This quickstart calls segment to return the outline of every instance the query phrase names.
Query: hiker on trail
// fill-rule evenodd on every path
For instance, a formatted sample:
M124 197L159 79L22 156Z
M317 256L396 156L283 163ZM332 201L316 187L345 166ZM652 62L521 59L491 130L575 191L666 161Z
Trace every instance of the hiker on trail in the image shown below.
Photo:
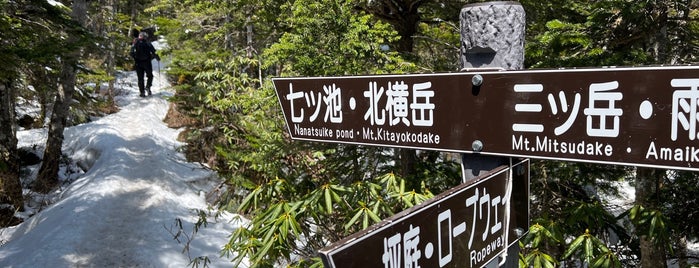
M148 40L148 34L145 32L140 32L137 39L131 47L131 55L135 62L135 67L137 74L140 97L145 97L147 92L148 96L152 95L151 89L153 77L151 60L154 59L160 61L160 57L158 56L154 47ZM144 86L144 74L146 75L147 81Z

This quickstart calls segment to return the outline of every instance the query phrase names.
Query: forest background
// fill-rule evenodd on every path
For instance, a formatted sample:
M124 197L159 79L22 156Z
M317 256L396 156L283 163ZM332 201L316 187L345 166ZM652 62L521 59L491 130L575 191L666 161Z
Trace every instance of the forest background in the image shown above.
M254 0L225 1L135 0L14 1L0 0L0 57L5 60L0 69L0 220L5 225L17 224L13 214L23 208L21 168L23 149L17 147L16 128L49 127L49 136L39 174L30 186L36 192L48 192L58 185L58 161L67 161L61 150L63 128L118 109L111 99L115 71L132 68L128 52L135 31L150 27L168 40L169 49L161 52L173 58L167 73L175 88L170 117L172 127L187 127L181 138L188 143L184 150L191 160L203 162L220 174L222 193L215 204L217 209L238 212L251 220L249 226L236 230L221 251L235 262L247 260L254 266L318 266L317 250L460 183L460 158L449 153L290 141L271 81L273 77L451 72L458 71L460 49L459 12L464 5L480 1L374 0ZM669 259L686 268L699 260L687 253L687 243L698 240L699 178L694 172L548 161L532 162L531 229L521 241L521 266L664 267ZM522 0L527 15L525 68L542 68L696 64L699 51L699 1L613 0L598 1ZM622 181L635 186L635 202L620 209L600 197L617 195ZM38 116L17 118L17 103L30 100L40 102L42 109ZM206 264L206 259L197 259L195 265Z

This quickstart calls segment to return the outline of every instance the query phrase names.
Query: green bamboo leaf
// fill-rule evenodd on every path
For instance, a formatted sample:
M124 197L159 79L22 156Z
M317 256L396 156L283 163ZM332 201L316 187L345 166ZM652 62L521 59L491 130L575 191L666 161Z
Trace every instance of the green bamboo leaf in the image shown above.
M273 205L274 207L272 210L270 215L273 215L269 218L277 218L282 213L284 206L287 203L283 201L280 201Z
M288 238L289 224L287 220L285 219L289 216L285 215L284 215L280 221L280 234L282 239L285 240Z
M525 237L520 240L523 244L522 248L523 246L532 243L532 248L537 248L538 246L538 241L536 241L536 237L540 235L541 229L544 227L536 223L529 227L529 231L525 236Z
M308 267L311 268L323 268L324 266L322 260L319 258L312 258L313 264Z
M540 252L537 252L534 257L533 259L534 263L534 267L537 268L542 268L543 266L543 259Z
M318 204L321 198L322 194L322 189L318 188L308 194L308 197L304 199L307 202L313 205L314 205Z
M253 263L260 263L265 256L267 256L268 251L271 249L274 243L274 240L270 239L269 240L265 240L265 242L264 246L260 251L260 252L254 255L258 255L257 256L254 260Z
M565 259L569 257L575 252L577 252L584 241L585 239L585 235L581 235L575 239L569 246L567 250L564 252L563 259Z
M332 201L329 186L328 188L326 184L324 187L323 185L324 191L324 195L326 210L328 213L332 213L333 212L332 205Z
M253 204L252 200L257 198L258 195L261 191L262 190L260 185L259 185L245 197L241 203L240 207L240 211L245 210L252 208L256 208L256 202Z
M595 268L599 267L600 268L606 268L610 267L610 260L607 255L608 254L603 254L594 259L590 265L590 267Z
M520 265L520 267L528 267L531 263L532 265L533 260L535 256L535 252L538 250L534 250L534 251L530 253L525 256L524 256L523 260L524 260L525 264L524 266ZM520 254L521 256L521 253Z
M638 218L639 211L641 208L641 206L639 205L634 205L629 211L629 215L630 219L634 220L634 219Z
M331 186L332 190L330 191L332 199L332 200L337 203L340 203L342 199L341 198L339 194L338 194L336 189L332 187Z
M381 187L375 184L371 183L369 183L369 192L372 197L374 197L379 196L378 191Z
M368 224L368 215L367 210L369 209L363 208L363 214L362 229L366 229L369 225Z
M653 236L652 235L656 229L657 223L657 217L656 217L653 215L652 214L650 218L649 235Z
M329 186L335 191L342 192L346 191L345 187L344 187L337 185L333 184Z
M521 250L518 254L518 267L527 267L527 263L526 258L522 253ZM520 242L520 248L522 248L525 246Z
M374 214L378 215L379 214L379 210L381 202L382 201L378 200L377 201L376 200L372 206L372 210L371 210Z
M584 257L584 261L589 264L594 257L593 250L594 252L594 248L591 238L590 240L590 235L587 233L586 232L585 238Z
M427 200L431 198L430 196L421 194L416 194L415 197L416 204L418 204L422 203Z
M543 264L544 267L547 268L554 268L555 266L555 260L550 255L543 253L542 252L542 257L544 261Z
M542 266L540 260L541 259L539 255L535 255L533 259L533 267L536 268L542 268Z
M304 205L305 205L306 202L302 201L303 202L296 202L290 207L289 212L294 212L298 213L299 209L300 208Z
M405 205L406 208L409 208L415 205L411 202L410 194L408 193L404 194L401 194L401 199Z
M357 212L348 223L344 225L345 230L349 230L351 227L352 226L356 223L360 216L362 216L362 211L360 208Z
M542 231L544 237L553 241L557 242L559 241L551 231L547 228L543 228Z
M292 216L292 217L289 218L290 224L292 228L293 233L297 236L301 234L301 227L296 218Z
M283 209L285 202L278 202L271 207L270 210L267 210L268 213L262 215L262 221L272 221L276 219L280 216L283 211Z
M535 248L533 251L523 258L524 264L519 267L534 267L551 268L555 267L555 262L553 258L549 255L542 252Z
M267 243L267 241L271 240L273 236L277 235L276 234L277 228L278 227L276 224L272 223L270 223L269 226L265 232L265 236L263 238L262 243Z
M661 212L658 211L657 216L658 220L658 224L659 230L664 231L662 230L667 230L666 228L666 224L663 216Z
M286 213L290 211L291 206L289 202L285 201L280 201L280 203L282 207L282 213L280 213L280 215Z
M621 262L618 257L617 255L613 254L612 262L610 267L617 268L621 268L622 266ZM610 254L612 254L611 252Z
M380 222L381 220L375 213L370 210L366 209L368 210L366 211L370 218L376 223Z

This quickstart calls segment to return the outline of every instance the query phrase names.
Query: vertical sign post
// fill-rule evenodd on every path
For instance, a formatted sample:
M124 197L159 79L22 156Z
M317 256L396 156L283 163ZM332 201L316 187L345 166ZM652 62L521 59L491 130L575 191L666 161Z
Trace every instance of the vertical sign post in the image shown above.
M517 2L487 2L466 5L461 11L460 15L462 52L461 59L462 69L495 68L500 68L510 70L522 69L524 64L525 13L521 4ZM462 171L463 181L466 182L498 166L509 162L509 158L503 157L476 154L462 154ZM499 266L514 267L518 266L518 255L519 251L518 244L507 248L507 253L502 260L494 260L486 267L495 267ZM483 81L481 76L475 75L472 80L474 88L473 95L478 95ZM472 148L474 152L480 152L484 146L481 140L472 140Z

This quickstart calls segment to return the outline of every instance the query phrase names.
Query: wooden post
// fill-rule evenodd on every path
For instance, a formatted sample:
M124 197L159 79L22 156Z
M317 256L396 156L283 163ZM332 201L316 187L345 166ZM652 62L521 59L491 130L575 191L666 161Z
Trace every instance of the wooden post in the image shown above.
M461 36L461 64L462 70L476 71L480 68L514 70L523 69L524 63L525 11L520 3L511 1L501 1L470 4L465 6L460 12ZM464 182L471 180L477 176L504 164L509 164L510 158L475 154L462 154L462 174ZM504 267L518 267L518 258L519 248L516 244L509 248ZM483 149L480 140L464 142L472 142L473 151L477 152ZM487 88L487 81L478 81L474 78L474 85L483 83L481 90L496 90ZM485 267L497 267L504 262L498 258Z

